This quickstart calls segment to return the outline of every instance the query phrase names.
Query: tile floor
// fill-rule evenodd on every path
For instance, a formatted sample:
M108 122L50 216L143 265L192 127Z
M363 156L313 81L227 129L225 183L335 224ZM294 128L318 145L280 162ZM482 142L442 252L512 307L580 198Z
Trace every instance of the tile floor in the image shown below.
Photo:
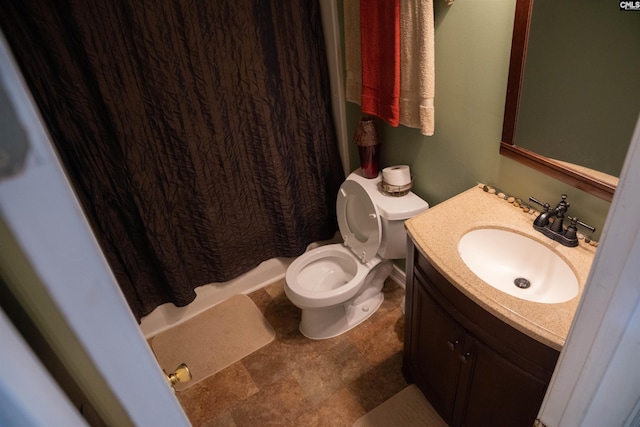
M193 426L261 427L266 426L351 426L359 418L407 386L401 372L404 319L400 306L404 296L404 290L389 278L384 285L385 301L372 317L347 333L333 339L317 341L306 339L297 329L301 311L291 304L284 293L282 281L276 282L249 295L276 331L276 339L266 346L207 379L176 394Z

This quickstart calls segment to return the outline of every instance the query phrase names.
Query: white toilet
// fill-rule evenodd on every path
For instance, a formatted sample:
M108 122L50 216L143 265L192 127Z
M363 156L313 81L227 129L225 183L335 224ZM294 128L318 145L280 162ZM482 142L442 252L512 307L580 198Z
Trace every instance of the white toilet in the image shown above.
M381 175L374 179L365 179L359 169L349 175L340 188L337 199L337 218L344 243L322 246L305 253L293 261L286 271L285 292L290 301L303 311L299 328L301 333L310 339L325 339L337 336L353 328L368 318L379 308L384 298L382 291L384 282L392 270L392 259L406 258L406 233L403 221L429 208L428 204L412 192L399 197L384 194L381 189Z

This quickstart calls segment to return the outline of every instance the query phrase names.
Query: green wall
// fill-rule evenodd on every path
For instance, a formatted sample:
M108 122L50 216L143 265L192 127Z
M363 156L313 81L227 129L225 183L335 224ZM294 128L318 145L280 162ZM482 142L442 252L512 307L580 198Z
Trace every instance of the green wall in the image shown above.
M566 193L571 204L570 214L576 215L583 221L597 227L594 238L598 239L608 211L609 203L548 177L499 154L507 82L515 0L456 0L450 7L442 0L434 0L436 54L435 135L427 138L417 130L401 126L394 128L381 121L376 122L382 145L381 167L399 164L409 164L414 178L414 192L429 202L433 206L481 182L495 186L507 193L525 199L532 196L552 204L558 203L561 194ZM351 139L361 114L358 104L347 103L348 132ZM358 168L358 156L355 144L350 143L350 163L353 169Z

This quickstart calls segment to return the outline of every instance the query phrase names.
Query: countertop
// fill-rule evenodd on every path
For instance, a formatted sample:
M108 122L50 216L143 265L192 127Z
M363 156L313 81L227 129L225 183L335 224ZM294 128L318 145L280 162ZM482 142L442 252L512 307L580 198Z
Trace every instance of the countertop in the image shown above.
M580 239L578 247L568 248L546 237L534 229L532 225L537 213L528 213L503 198L485 191L480 184L404 222L408 233L417 248L439 272L463 293L490 313L527 335L557 350L561 350L564 345L589 273L597 247ZM567 302L550 304L532 302L508 295L494 288L479 278L465 265L458 252L458 243L463 235L470 230L484 227L508 229L532 238L552 249L568 263L578 278L579 288L577 296Z

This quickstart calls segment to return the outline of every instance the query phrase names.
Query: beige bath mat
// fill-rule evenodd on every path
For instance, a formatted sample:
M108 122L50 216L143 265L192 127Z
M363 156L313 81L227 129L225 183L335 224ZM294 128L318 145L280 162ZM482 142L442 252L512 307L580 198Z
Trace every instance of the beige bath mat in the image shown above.
M410 385L386 401L357 420L353 427L411 427L415 426L434 427L447 427L447 425L441 418L426 399L416 385Z
M269 343L275 338L275 332L259 310L248 296L240 294L228 299L181 324L157 335L151 339L151 346L161 367L168 373L172 373L179 364L186 363L194 378L190 382L176 384L175 389L179 391L189 387L232 364Z

